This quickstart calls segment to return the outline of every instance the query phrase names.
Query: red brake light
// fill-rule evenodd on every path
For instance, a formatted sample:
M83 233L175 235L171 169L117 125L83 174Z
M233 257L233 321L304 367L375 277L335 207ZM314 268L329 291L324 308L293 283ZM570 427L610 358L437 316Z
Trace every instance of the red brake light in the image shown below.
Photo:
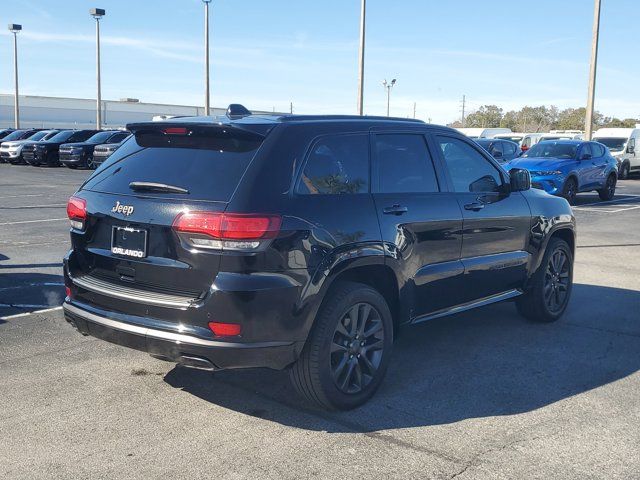
M279 232L282 217L265 215L217 213L213 212L186 212L178 215L174 221L173 228L179 232L202 234L218 239L241 240L256 240L272 238Z
M165 129L164 128L163 133L171 135L187 135L188 133L188 129L183 127L169 127Z
M84 229L84 222L87 216L86 207L86 200L73 196L69 198L67 206L67 214L73 228L80 229Z
M241 331L241 325L232 323L210 322L209 321L208 325L216 337L223 337L236 336L240 335Z

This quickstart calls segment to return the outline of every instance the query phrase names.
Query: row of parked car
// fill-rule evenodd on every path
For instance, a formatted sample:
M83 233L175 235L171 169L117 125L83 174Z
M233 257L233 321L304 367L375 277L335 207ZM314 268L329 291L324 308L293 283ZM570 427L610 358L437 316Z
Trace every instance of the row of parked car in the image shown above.
M79 168L95 169L131 135L128 131L118 130L82 130L60 129L6 129L0 131L0 162L15 164L29 164L35 166L57 166L64 165L72 169Z
M640 155L636 155L635 148L636 139L640 136L640 129L607 128L596 131L592 141L585 141L582 133L575 131L557 131L544 134L525 134L484 131L480 137L471 137L508 170L514 168L527 169L530 173L533 187L544 190L548 193L566 198L570 204L574 204L577 193L596 191L602 200L608 201L614 198L617 178L627 178L631 172L640 170Z
M457 130L475 140L488 150L496 158L501 161L509 161L525 152L530 148L541 141L568 140L584 140L584 132L577 130L553 130L547 133L522 133L512 132L508 129L500 128L461 128ZM602 128L594 132L592 140L607 147L617 163L618 175L619 179L627 179L631 173L640 173L640 152L636 152L636 143L640 141L640 125L636 125L636 128ZM515 153L513 152L514 142L516 147Z

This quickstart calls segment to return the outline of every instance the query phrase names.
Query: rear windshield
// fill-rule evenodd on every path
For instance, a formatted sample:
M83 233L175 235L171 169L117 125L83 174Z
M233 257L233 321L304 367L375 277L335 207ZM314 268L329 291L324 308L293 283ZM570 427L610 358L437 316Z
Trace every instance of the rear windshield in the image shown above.
M83 188L97 192L140 195L129 187L130 182L145 182L165 184L186 189L189 194L180 194L178 198L215 201L228 201L253 157L263 141L263 136L235 129L223 128L208 128L203 131L185 136L179 135L166 135L158 131L139 132L129 138L98 169L86 183ZM165 196L176 197L176 193L149 192L154 196Z

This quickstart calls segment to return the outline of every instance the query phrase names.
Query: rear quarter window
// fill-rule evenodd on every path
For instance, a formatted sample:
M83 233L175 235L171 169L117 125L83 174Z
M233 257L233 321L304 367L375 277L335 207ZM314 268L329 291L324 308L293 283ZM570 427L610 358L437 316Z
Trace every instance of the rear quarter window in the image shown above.
M84 189L105 193L128 194L135 193L128 187L131 182L142 182L163 183L187 189L190 193L179 197L185 199L220 201L229 201L241 178L263 141L263 137L252 133L228 129L209 129L190 136L166 135L161 132L145 132L134 135L122 144L94 174L84 185ZM176 194L154 193L153 195L170 196Z
M349 134L345 135L334 135L322 137L314 143L309 153L296 189L296 193L309 195L326 194L346 194L365 193L369 191L369 138L367 134Z

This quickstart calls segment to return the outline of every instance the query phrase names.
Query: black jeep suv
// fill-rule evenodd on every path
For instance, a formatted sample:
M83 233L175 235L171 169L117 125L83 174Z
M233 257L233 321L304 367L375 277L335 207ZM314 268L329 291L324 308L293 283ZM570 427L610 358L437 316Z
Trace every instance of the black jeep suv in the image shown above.
M95 169L93 161L95 146L105 143L118 143L125 139L130 134L127 132L115 130L103 131L96 133L84 141L72 143L66 143L60 146L59 151L59 159L62 164L72 169L80 167L86 168Z
M534 321L551 322L564 313L571 294L576 223L567 201L531 188L528 171L515 169L507 173L484 149L454 130L403 119L343 116L234 116L232 107L228 117L190 118L127 125L133 135L82 186L68 202L72 248L64 260L66 319L81 332L191 367L213 370L249 367L289 368L294 386L310 400L326 408L349 409L366 402L380 385L389 363L394 338L400 326L430 320L499 301L514 299L521 314Z

